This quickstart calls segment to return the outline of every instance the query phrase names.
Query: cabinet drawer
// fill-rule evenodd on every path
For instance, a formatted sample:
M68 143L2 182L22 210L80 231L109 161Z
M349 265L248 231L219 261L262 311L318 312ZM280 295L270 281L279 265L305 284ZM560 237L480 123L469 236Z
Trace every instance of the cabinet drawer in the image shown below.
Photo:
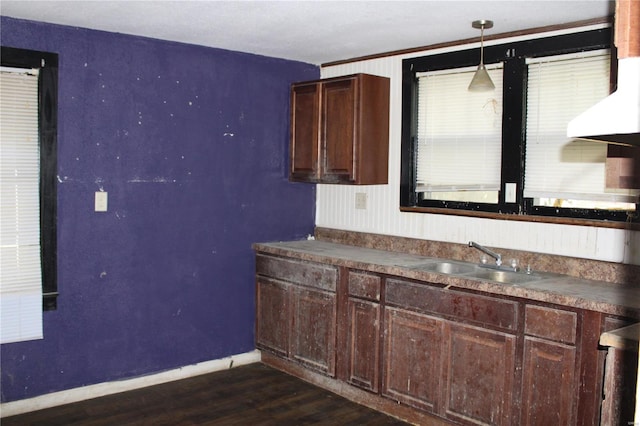
M349 271L348 280L348 291L350 296L377 301L380 301L381 277L359 272Z
M480 324L493 326L509 330L516 330L517 326L518 304L511 301L490 297L458 292L428 285L390 279L386 283L385 295L387 303L428 313L443 315L453 318L466 320Z
M263 255L256 255L256 273L260 275L266 276L306 286L335 292L337 279L337 268L331 266L304 261Z
M527 305L525 308L525 333L528 335L539 337L564 343L572 344L576 343L577 316L576 312L565 311L553 308L533 305Z

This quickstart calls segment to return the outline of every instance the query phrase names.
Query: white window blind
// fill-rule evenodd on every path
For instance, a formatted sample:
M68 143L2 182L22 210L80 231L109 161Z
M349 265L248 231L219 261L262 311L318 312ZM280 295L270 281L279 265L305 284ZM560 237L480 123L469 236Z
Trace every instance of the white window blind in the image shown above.
M416 188L417 192L488 191L498 191L500 184L502 111L502 63L486 66L490 76L496 87L495 91L485 92L471 92L467 90L476 68L466 68L422 73L418 74L417 182Z
M37 71L8 72L4 67L0 72L0 216L0 343L5 343L42 338L42 297L40 243L39 171L38 98L38 82Z
M605 163L607 152L607 144L567 138L566 131L568 122L609 94L610 55L608 51L597 51L528 60L525 184L524 197L622 202L632 201L633 190L608 190L605 185Z

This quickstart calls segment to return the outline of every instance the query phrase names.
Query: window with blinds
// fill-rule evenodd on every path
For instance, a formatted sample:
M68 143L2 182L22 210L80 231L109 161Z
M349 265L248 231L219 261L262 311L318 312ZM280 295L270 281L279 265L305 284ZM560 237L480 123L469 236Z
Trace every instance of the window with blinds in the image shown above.
M0 213L2 218L0 228L0 343L5 343L42 338L42 285L40 231L40 190L39 186L40 170L38 107L38 70L4 69L0 70Z
M610 55L608 50L600 50L575 54L536 58L527 60L528 75L527 94L526 153L524 196L533 198L534 204L544 206L612 209L616 208L629 209L633 207L638 194L637 190L607 189L605 181L605 164L608 145L585 140L566 138L567 122L610 94Z
M477 67L418 73L417 139L416 156L416 192L423 193L423 199L497 203L500 184L500 174L502 130L502 63L486 66L490 76L496 87L492 92L469 92L467 88Z
M611 165L606 144L566 137L567 123L610 93L611 28L578 30L564 34L510 40L485 47L484 57L496 90L485 92L469 92L467 88L477 65L477 49L465 49L406 59L402 62L402 125L400 207L406 211L431 213L440 209L445 213L467 215L470 210L475 215L518 215L545 216L577 219L640 222L638 211L640 190L607 188L607 162Z

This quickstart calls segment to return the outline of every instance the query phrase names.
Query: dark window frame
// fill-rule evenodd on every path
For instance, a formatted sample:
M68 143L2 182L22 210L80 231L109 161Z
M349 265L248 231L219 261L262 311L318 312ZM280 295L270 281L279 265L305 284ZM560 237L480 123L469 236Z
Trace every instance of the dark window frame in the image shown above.
M484 64L502 62L504 66L501 175L498 203L494 204L422 199L415 191L417 115L417 74L422 72L476 66L479 60L479 50L475 48L414 58L404 59L402 65L402 128L401 163L400 207L418 211L421 207L431 210L446 209L450 213L457 210L512 215L558 217L577 219L604 220L623 222L638 221L637 213L632 219L625 211L567 208L534 207L532 199L523 197L525 156L526 94L527 68L525 59L603 49L611 49L614 57L611 28L600 29L487 46L484 50ZM506 182L516 182L517 188L515 203L505 203L505 186ZM640 211L636 204L636 212Z
M40 157L40 208L41 256L43 303L43 310L55 310L57 306L58 287L57 282L57 140L58 114L58 55L55 53L30 50L1 46L1 65L6 67L27 68L36 68L40 70L38 80L38 110Z

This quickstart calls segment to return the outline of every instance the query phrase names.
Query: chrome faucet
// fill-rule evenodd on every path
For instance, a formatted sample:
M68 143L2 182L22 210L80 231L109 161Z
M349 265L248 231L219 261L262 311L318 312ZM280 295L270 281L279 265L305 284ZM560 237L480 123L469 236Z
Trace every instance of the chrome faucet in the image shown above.
M490 250L475 242L471 241L469 241L468 245L479 250L489 256L495 259L496 261L496 266L501 266L502 264L502 256L499 254Z

